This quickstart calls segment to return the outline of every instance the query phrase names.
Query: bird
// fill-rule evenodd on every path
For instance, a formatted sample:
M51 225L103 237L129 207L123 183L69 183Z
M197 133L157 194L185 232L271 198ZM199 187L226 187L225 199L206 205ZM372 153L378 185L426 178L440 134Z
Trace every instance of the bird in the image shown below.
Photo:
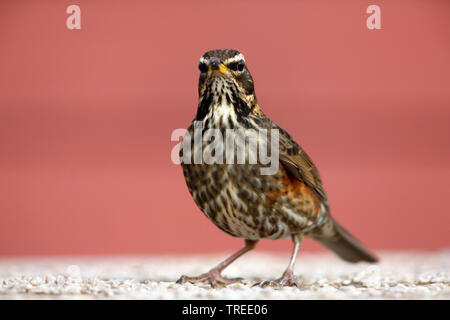
M345 261L375 263L379 259L367 249L331 216L328 198L323 186L318 170L308 155L288 133L264 114L255 95L254 83L243 54L233 49L216 49L204 53L199 60L198 105L197 112L182 141L182 147L180 151L181 165L188 189L196 205L219 229L232 236L244 239L245 246L209 271L198 276L181 276L176 283L193 283L206 282L213 286L226 286L243 278L227 278L222 275L222 271L238 258L255 248L258 241L262 239L293 239L293 249L288 266L279 278L255 283L256 286L267 287L302 286L294 272L294 267L299 249L305 236L311 237L332 251ZM197 127L203 135L209 131L221 133L252 130L260 132L278 132L278 147L272 149L277 156L276 169L272 174L262 174L261 168L267 168L267 164L248 161L251 156L258 158L260 154L246 144L243 150L247 152L244 163L207 163L204 154L200 154L199 161L192 161L193 155L199 151L194 150L195 143L206 151L217 138L205 137L195 140L195 131ZM234 158L229 158L236 161L237 155L230 153ZM273 141L267 138L266 145Z

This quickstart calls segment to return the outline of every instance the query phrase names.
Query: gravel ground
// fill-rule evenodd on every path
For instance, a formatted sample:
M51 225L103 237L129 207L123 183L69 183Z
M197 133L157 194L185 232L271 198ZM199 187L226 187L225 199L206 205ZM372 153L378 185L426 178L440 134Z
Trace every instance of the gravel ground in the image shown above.
M380 264L373 265L362 263L349 265L330 254L300 254L297 260L296 272L304 282L301 288L285 288L281 289L250 287L257 281L279 277L287 265L289 254L280 255L253 253L243 257L229 267L224 274L231 277L245 277L245 281L222 288L211 289L207 284L186 284L180 285L173 283L181 274L198 275L217 263L227 255L178 257L170 256L147 257L43 258L0 259L0 299L450 299L450 250L433 253L379 253L381 260Z

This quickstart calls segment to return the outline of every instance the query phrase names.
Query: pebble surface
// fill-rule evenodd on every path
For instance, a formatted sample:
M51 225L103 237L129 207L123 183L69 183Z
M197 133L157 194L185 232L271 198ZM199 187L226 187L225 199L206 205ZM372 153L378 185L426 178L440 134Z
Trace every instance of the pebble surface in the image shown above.
M198 275L225 258L226 254L219 255L179 257L169 256L147 257L107 257L33 258L9 258L0 260L0 299L450 299L450 250L431 253L379 253L381 262L377 264L348 264L329 254L301 254L297 260L296 273L302 280L303 285L299 288L289 287L279 289L252 287L258 281L277 278L281 275L287 265L288 255L281 255L254 253L240 259L223 272L226 277L244 277L243 283L235 283L222 288L212 288L207 284L178 284L174 283L182 274L191 275Z

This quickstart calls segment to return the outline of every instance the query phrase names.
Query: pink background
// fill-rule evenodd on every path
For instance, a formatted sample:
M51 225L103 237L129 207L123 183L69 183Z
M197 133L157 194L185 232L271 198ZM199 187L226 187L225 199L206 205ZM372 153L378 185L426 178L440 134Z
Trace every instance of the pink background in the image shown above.
M241 240L222 233L196 207L188 192L180 168L170 162L171 133L175 128L186 128L196 113L198 60L205 51L215 48L235 48L244 53L255 81L257 95L265 113L292 134L311 156L321 172L334 216L369 247L375 249L438 249L450 246L450 89L450 1L220 1L184 1L165 3L161 1L16 1L0 1L0 255L75 254L160 254L231 251L241 247ZM365 9L371 4L380 5L382 12L382 30L367 30ZM81 5L82 30L66 29L66 7L72 4ZM268 241L261 242L261 249L287 251L291 248L289 241ZM308 239L304 250L324 250L317 244Z

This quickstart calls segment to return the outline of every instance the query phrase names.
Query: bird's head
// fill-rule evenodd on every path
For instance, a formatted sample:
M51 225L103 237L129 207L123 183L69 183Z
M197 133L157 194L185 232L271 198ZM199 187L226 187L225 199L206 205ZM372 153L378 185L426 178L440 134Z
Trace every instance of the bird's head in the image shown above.
M253 79L246 65L244 55L236 50L228 49L220 49L206 52L200 59L199 64L200 75L199 80L199 109L203 108L203 113L213 107L220 109L220 105L233 105L237 112L248 114L256 104Z

